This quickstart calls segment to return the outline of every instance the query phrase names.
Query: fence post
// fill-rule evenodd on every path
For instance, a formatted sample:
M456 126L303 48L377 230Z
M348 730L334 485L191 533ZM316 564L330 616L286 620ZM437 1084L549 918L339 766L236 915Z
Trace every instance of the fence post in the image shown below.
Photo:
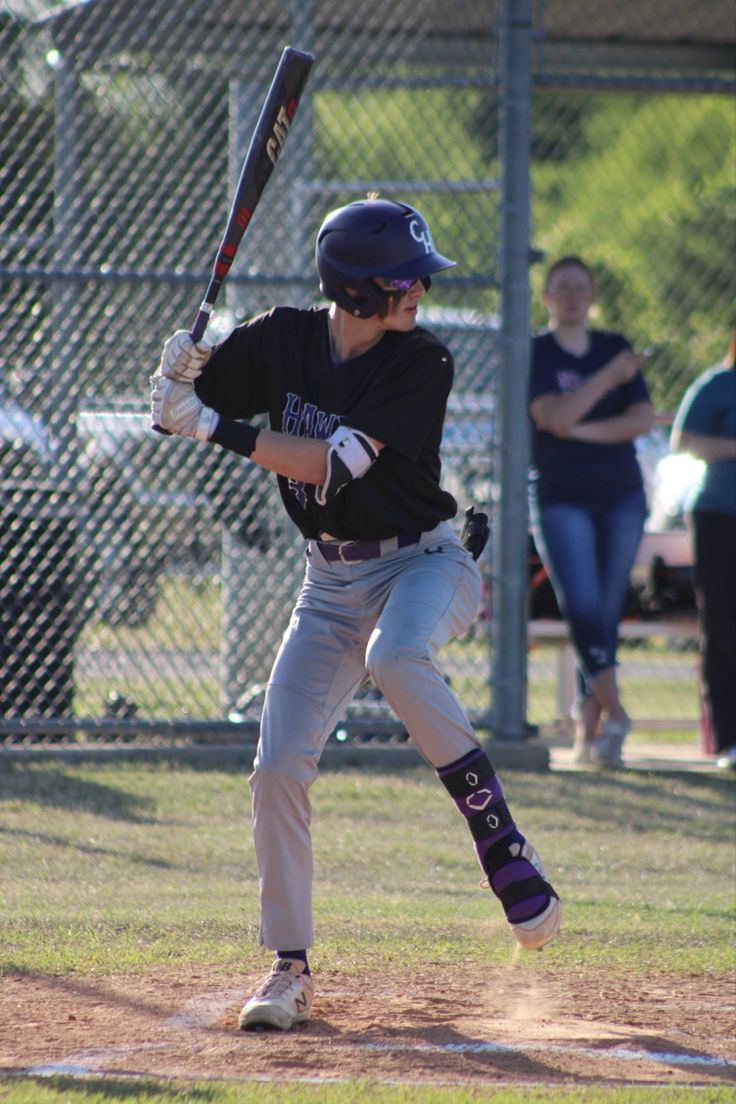
M526 733L526 597L528 576L527 497L527 386L529 366L529 122L531 99L531 0L503 0L501 5L500 44L500 135L501 195L499 261L501 292L501 369L498 382L494 442L494 471L492 605L493 654L491 682L493 734L502 739L522 739Z

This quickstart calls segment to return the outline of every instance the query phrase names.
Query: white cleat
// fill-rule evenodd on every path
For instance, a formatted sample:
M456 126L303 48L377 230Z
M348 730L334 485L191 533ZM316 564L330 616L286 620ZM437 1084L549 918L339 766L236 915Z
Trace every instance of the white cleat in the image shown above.
M254 1030L263 1027L286 1030L309 1019L314 995L314 983L310 975L303 973L304 963L299 960L283 958L275 961L270 973L242 1009L239 1016L239 1027L243 1030Z
M557 935L560 929L562 912L561 903L558 898L552 898L547 907L540 915L530 920L511 925L512 933L521 947L525 950L540 950Z
M510 924L512 933L523 950L540 950L560 932L562 909L560 900L554 895L542 913L526 921ZM511 851L515 856L526 859L543 880L548 881L538 854L530 842L526 841L520 849L518 844L512 846Z

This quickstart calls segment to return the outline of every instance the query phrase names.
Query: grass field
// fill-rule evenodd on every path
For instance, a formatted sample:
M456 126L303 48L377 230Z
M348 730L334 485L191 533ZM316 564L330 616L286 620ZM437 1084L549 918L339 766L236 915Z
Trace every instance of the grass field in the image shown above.
M371 1081L351 1086L283 1086L263 1084L257 1087L217 1086L202 1081L188 1087L174 1082L165 1086L145 1081L133 1086L123 1081L93 1079L83 1085L71 1078L60 1077L47 1084L38 1081L21 1086L0 1082L0 1102L7 1104L109 1104L110 1100L142 1104L521 1104L607 1104L685 1104L692 1100L700 1104L731 1104L734 1096L729 1089L681 1090L629 1086L619 1089L590 1088L552 1091L548 1088L528 1087L522 1093L517 1089L454 1090L381 1085Z
M620 1089L593 1088L551 1091L547 1088L504 1089L462 1090L388 1086L369 1081L351 1086L283 1086L262 1084L257 1087L217 1086L202 1081L189 1086L172 1083L165 1086L144 1081L134 1086L122 1081L93 1079L83 1085L71 1078L60 1077L47 1084L37 1082L20 1086L0 1083L0 1102L7 1104L109 1104L110 1100L142 1104L521 1104L606 1104L686 1104L692 1100L700 1104L731 1104L734 1095L727 1089L707 1089L698 1091L627 1086Z
M257 878L249 828L249 800L245 773L164 765L67 766L57 763L0 765L0 862L2 874L0 978L103 979L174 971L238 979L261 970L267 959L257 945ZM605 978L613 989L658 977L724 982L734 972L734 795L731 781L709 776L535 774L506 772L504 788L521 826L534 839L565 902L564 936L544 951L544 975L548 980ZM313 788L317 939L312 968L369 980L377 974L424 977L441 968L465 975L508 967L512 951L500 910L483 889L464 825L427 768L390 775L369 771L324 772ZM512 1101L522 1097L488 1084L480 1096L475 1088L391 1086L357 1080L338 1086L127 1084L60 1077L34 1081L0 1078L0 1099L14 1104L108 1100L239 1102L244 1101L409 1102ZM640 1086L635 1095L616 1095L615 1085L525 1089L524 1100L678 1102L689 1098L684 1087ZM726 1101L726 1087L699 1085L691 1099ZM534 956L515 967L529 980L539 968Z

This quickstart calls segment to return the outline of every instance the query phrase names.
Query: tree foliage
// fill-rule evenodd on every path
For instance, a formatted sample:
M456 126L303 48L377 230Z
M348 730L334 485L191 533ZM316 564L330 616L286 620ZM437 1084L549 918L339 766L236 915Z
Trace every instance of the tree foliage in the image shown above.
M673 410L686 384L705 367L723 357L734 318L734 255L736 251L736 182L734 178L735 115L732 102L717 96L621 95L541 91L535 94L530 129L532 161L532 244L550 259L570 251L583 255L596 271L599 294L596 324L624 331L638 347L659 347L650 382L657 406ZM345 182L332 193L335 205L356 198L354 180L394 182L392 193L417 204L428 217L443 251L459 261L458 275L495 271L497 263L499 197L497 191L411 191L411 181L498 180L498 97L494 91L434 89L423 92L396 90L345 95L327 93L318 97L315 162L328 166L332 180ZM494 293L467 287L454 302L493 310L496 303ZM537 293L533 300L533 323L538 326L546 320ZM539 293L541 269L532 269L533 292ZM313 214L316 228L325 203L321 196ZM449 294L438 281L437 297Z
M735 122L733 104L719 97L632 96L600 96L590 101L582 125L584 141L575 140L573 156L561 162L559 156L534 163L534 243L551 259L568 252L580 253L593 266L598 278L600 324L624 331L639 347L662 346L651 383L656 403L667 410L675 407L686 384L703 369L723 357L734 320L734 259L736 243L736 181L734 177ZM542 94L535 99L535 113L543 115L547 107ZM534 311L537 324L545 314L537 300ZM541 274L535 275L535 288L541 284Z

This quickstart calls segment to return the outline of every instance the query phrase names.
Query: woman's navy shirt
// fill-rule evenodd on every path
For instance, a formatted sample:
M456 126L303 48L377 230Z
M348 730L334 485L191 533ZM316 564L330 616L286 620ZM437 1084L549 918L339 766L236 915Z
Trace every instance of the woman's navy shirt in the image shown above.
M602 508L643 487L643 482L634 442L593 443L557 437L539 428L532 422L532 458L531 487L533 499L541 506L557 503L575 503ZM545 394L560 394L574 390L623 350L631 347L627 340L618 333L590 330L590 347L584 355L578 356L563 350L551 332L544 332L533 338L530 389L530 402ZM608 391L581 421L590 422L621 415L631 404L649 400L649 392L640 372L631 381Z

